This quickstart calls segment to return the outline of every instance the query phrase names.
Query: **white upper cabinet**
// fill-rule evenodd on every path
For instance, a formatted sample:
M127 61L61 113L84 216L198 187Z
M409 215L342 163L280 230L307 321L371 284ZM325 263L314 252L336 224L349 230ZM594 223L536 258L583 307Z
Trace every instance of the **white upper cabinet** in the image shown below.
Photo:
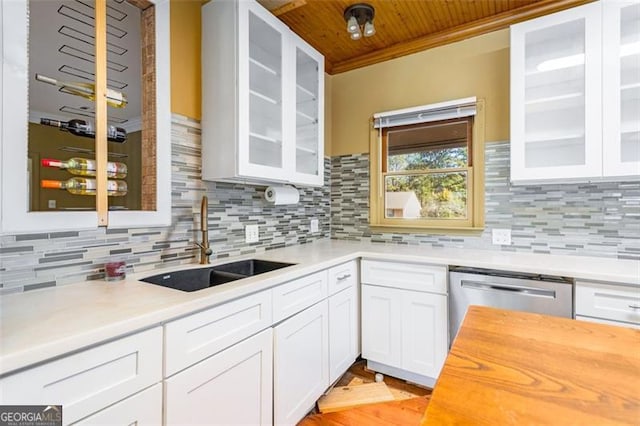
M578 181L636 175L640 173L639 136L640 115L638 90L638 22L637 1L614 1L592 3L511 26L511 179L515 184L533 181ZM634 82L637 88L628 90L624 87Z
M302 184L317 185L322 185L324 161L323 155L324 137L323 119L324 105L324 86L323 57L316 51L296 35L293 39L295 48L295 80L296 84L295 91L295 162L294 181Z
M511 27L511 178L513 182L543 179L586 178L601 175L601 30L600 5L595 3L524 22Z
M603 106L604 110L603 131L604 144L603 157L603 170L605 176L627 176L640 174L640 1L618 1L603 2L603 70Z
M259 4L253 1L220 0L206 4L202 9L202 108L202 175L204 180L229 180L255 182L287 182L306 185L323 185L324 58Z

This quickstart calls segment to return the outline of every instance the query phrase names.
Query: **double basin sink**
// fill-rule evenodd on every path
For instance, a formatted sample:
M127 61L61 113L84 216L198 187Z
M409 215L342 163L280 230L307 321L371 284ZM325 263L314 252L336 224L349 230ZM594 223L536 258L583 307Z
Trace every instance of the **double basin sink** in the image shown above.
M185 269L147 277L140 280L149 283L184 291L196 291L226 283L244 278L251 277L294 265L294 263L271 262L267 260L250 259L235 262L195 269Z
M249 259L230 263L201 268L181 270L152 276L141 279L141 281L187 292L191 292L223 284L240 279L257 275L294 265L290 263L274 262L255 259Z

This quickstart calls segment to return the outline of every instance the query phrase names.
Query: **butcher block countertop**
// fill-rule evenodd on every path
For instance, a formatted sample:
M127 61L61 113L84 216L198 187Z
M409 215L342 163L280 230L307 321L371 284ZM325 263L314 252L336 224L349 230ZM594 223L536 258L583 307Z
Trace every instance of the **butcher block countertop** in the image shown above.
M462 424L487 425L579 425L640 424L640 330L485 307L471 306L449 353L423 420L423 425Z

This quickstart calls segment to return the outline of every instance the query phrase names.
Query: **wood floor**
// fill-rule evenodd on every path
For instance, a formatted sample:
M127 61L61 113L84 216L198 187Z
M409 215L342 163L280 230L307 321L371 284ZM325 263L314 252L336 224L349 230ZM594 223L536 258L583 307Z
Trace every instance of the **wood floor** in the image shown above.
M323 414L316 414L305 417L297 426L413 426L419 426L423 416L427 408L430 396L422 396L403 400L367 405L342 411Z
M297 426L402 426L419 425L426 410L431 394L431 389L423 388L389 376L385 376L384 381L396 400L392 401L365 405L340 411L325 413L312 413L303 419ZM337 383L335 387L346 386L355 382L364 383L373 383L375 373L366 369L365 361L359 361L354 364Z

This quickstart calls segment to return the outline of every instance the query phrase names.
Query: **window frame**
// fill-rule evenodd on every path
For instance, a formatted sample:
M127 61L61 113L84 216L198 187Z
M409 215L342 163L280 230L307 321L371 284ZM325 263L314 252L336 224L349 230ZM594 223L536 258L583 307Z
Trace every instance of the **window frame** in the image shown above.
M422 233L480 233L484 228L484 99L476 99L476 113L472 120L471 139L468 143L469 160L466 168L442 169L435 169L431 171L420 171L418 174L425 174L467 170L467 219L418 219L386 218L385 211L385 177L406 174L417 174L416 172L383 172L383 165L387 160L386 150L388 130L405 126L382 128L374 128L374 120L371 121L370 143L370 218L369 223L372 228L379 228L383 231ZM433 121L443 123L451 120Z

